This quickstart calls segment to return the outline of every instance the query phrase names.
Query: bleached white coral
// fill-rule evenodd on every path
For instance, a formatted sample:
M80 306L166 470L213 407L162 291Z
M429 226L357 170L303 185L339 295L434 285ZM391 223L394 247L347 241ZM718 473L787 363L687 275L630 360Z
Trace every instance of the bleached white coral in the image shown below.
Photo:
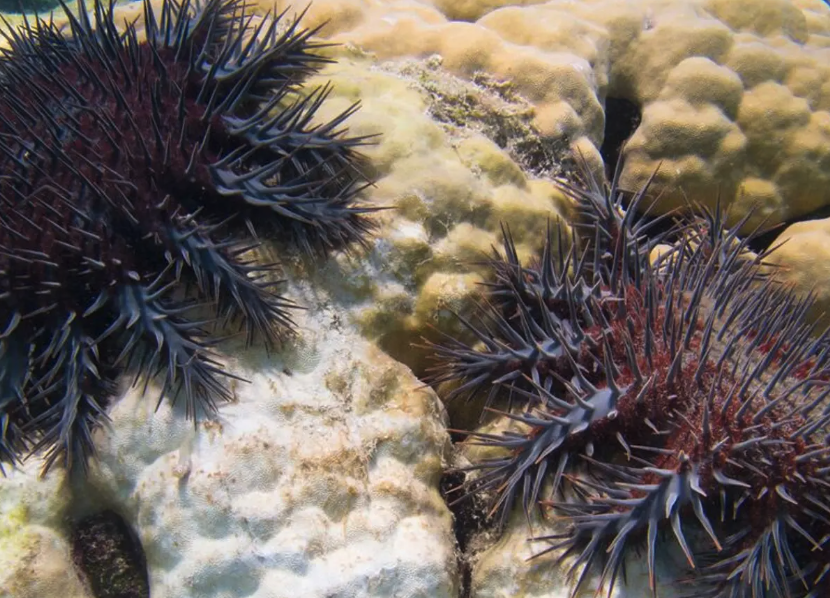
M112 426L95 437L99 458L80 494L67 504L69 493L60 490L60 474L42 481L19 471L3 482L5 520L23 517L20 526L42 536L38 556L68 551L60 513L104 507L116 510L137 532L147 556L152 595L194 598L442 597L457 595L456 561L450 514L437 489L448 441L437 396L421 386L407 368L393 361L336 319L334 312L323 309L301 317L302 343L294 350L272 355L225 346L233 373L251 381L235 384L236 403L221 406L219 421L194 426L164 401L156 413L152 386L144 398L140 388L131 390L111 409ZM2 553L9 587L20 587L22 575L37 580L46 572L28 567L38 559L18 550ZM54 493L50 510L27 506L24 515L16 515L12 505L27 505L44 492ZM59 588L52 593L42 591L39 598L66 597ZM69 559L64 559L62 576L74 576ZM45 541L57 537L57 550ZM23 535L8 536L20 545Z

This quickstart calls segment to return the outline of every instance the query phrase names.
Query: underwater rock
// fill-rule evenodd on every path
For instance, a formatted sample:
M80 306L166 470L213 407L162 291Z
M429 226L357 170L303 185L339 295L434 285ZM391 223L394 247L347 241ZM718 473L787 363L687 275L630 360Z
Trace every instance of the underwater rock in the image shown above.
M72 530L72 547L73 559L78 569L86 579L95 598L150 598L146 567L146 560L140 543L134 533L120 516L112 511L107 510L86 517L75 523Z

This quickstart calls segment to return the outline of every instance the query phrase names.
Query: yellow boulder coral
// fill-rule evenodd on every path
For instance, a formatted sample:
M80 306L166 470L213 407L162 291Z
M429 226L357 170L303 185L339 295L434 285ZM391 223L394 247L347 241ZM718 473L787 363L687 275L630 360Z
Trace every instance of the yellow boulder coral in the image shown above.
M730 210L730 220L738 220L751 205L759 214L748 223L748 230L765 218L769 225L798 218L830 203L829 135L823 125L830 112L830 8L821 0L585 0L579 2L482 0L448 2L441 0L352 0L346 3L323 2L309 11L315 20L327 14L334 24L325 34L381 61L441 55L444 69L469 79L482 72L514 84L518 93L530 101L534 109L534 124L541 135L573 149L590 143L595 154L603 141L605 115L603 109L607 97L629 100L642 110L642 123L629 143L622 183L627 188L639 187L662 162L655 188L661 198L658 209L668 209L692 200L713 206L718 194Z
M784 230L775 243L783 243L768 260L781 266L781 278L792 284L803 295L812 292L816 298L810 315L824 325L830 325L830 271L830 219L820 219L796 223Z

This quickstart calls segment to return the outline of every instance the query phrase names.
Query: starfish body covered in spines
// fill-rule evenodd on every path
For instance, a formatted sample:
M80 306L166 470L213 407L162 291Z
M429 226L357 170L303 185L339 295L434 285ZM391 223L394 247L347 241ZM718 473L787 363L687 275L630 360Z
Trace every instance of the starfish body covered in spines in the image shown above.
M595 572L609 593L622 582L625 556L644 546L652 591L659 592L655 571L660 538L673 538L688 560L690 596L713 598L818 598L830 590L830 336L806 319L813 300L780 283L765 264L769 252L753 255L739 233L752 215L725 229L720 209L688 217L674 213L675 223L657 235L653 220L635 214L647 192L647 186L634 195L626 210L616 179L607 187L595 182L583 161L579 179L559 183L579 211L576 243L565 259L549 237L541 258L531 267L520 262L510 232L490 262L492 274L475 314L463 319L475 342L451 338L429 344L438 362L431 372L431 383L455 382L450 398L486 392L488 405L508 404L500 413L513 421L509 432L467 432L467 442L497 449L500 454L479 460L466 469L469 478L451 494L459 501L481 494L491 496L491 512L503 525L517 501L530 518L532 510L555 514L562 530L533 538L539 559L552 557L573 572L575 597Z
M214 353L213 325L235 320L244 324L249 342L259 335L271 346L291 331L294 303L277 292L276 266L247 258L263 234L317 256L355 242L364 244L372 226L366 215L374 209L357 203L357 194L367 183L357 149L368 139L346 136L342 126L357 104L325 123L314 119L332 89L329 85L301 94L301 84L330 60L318 52L326 45L312 40L317 29L304 29L281 13L257 21L241 0L162 1L158 10L145 1L142 32L137 21L118 27L113 4L94 0L90 13L82 0L75 15L64 5L68 29L38 18L4 32L7 46L0 59L0 206L0 420L0 459L8 464L32 452L44 453L44 470L58 462L84 471L93 452L92 431L105 417L118 375L126 369L146 379L162 374L161 395L184 398L187 416L214 412L218 402L231 398L223 379L228 377ZM207 321L195 321L195 306L206 303L213 309Z

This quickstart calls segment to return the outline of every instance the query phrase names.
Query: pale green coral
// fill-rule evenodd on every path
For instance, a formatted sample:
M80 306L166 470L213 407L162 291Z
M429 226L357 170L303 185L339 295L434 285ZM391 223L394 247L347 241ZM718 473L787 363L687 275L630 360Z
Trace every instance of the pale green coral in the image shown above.
M84 586L74 569L66 541L52 530L30 526L23 527L0 540L0 595L18 598L92 598L89 592Z
M681 61L669 74L664 87L659 94L660 99L675 99L684 101L691 105L721 110L726 118L732 120L737 116L744 91L741 79L735 72L724 66L719 65L711 59L699 56L694 56Z
M483 174L494 186L509 185L523 187L526 183L526 178L520 167L501 149L488 139L478 136L474 136L460 141L455 147L462 163L473 171Z
M529 137L525 115L526 105L511 99L512 90L485 79L468 87L442 70L440 64L389 63L377 68L357 59L345 59L327 68L311 83L329 81L334 85L329 104L321 114L322 119L333 116L358 99L364 107L350 119L350 134L363 135L383 132L374 145L363 149L374 165L375 185L365 191L367 203L391 208L373 217L378 226L370 253L362 256L336 256L336 267L325 268L314 277L315 283L351 295L356 307L351 313L365 335L378 340L382 348L414 367L423 367L422 353L410 347L424 337L435 338L434 328L459 334L465 334L452 312L465 312L478 295L483 268L475 265L501 244L501 224L509 225L522 256L538 250L544 241L547 222L558 223L569 236L567 220L571 202L549 181L535 176L518 161L545 163L520 143L510 143ZM501 113L506 122L498 123Z
M36 467L27 472L13 471L0 481L0 596L8 596L16 598L91 598L75 570L71 559L69 543L66 538L66 517L69 511L72 494L66 486L66 481L62 472L56 471L46 479L38 480Z

